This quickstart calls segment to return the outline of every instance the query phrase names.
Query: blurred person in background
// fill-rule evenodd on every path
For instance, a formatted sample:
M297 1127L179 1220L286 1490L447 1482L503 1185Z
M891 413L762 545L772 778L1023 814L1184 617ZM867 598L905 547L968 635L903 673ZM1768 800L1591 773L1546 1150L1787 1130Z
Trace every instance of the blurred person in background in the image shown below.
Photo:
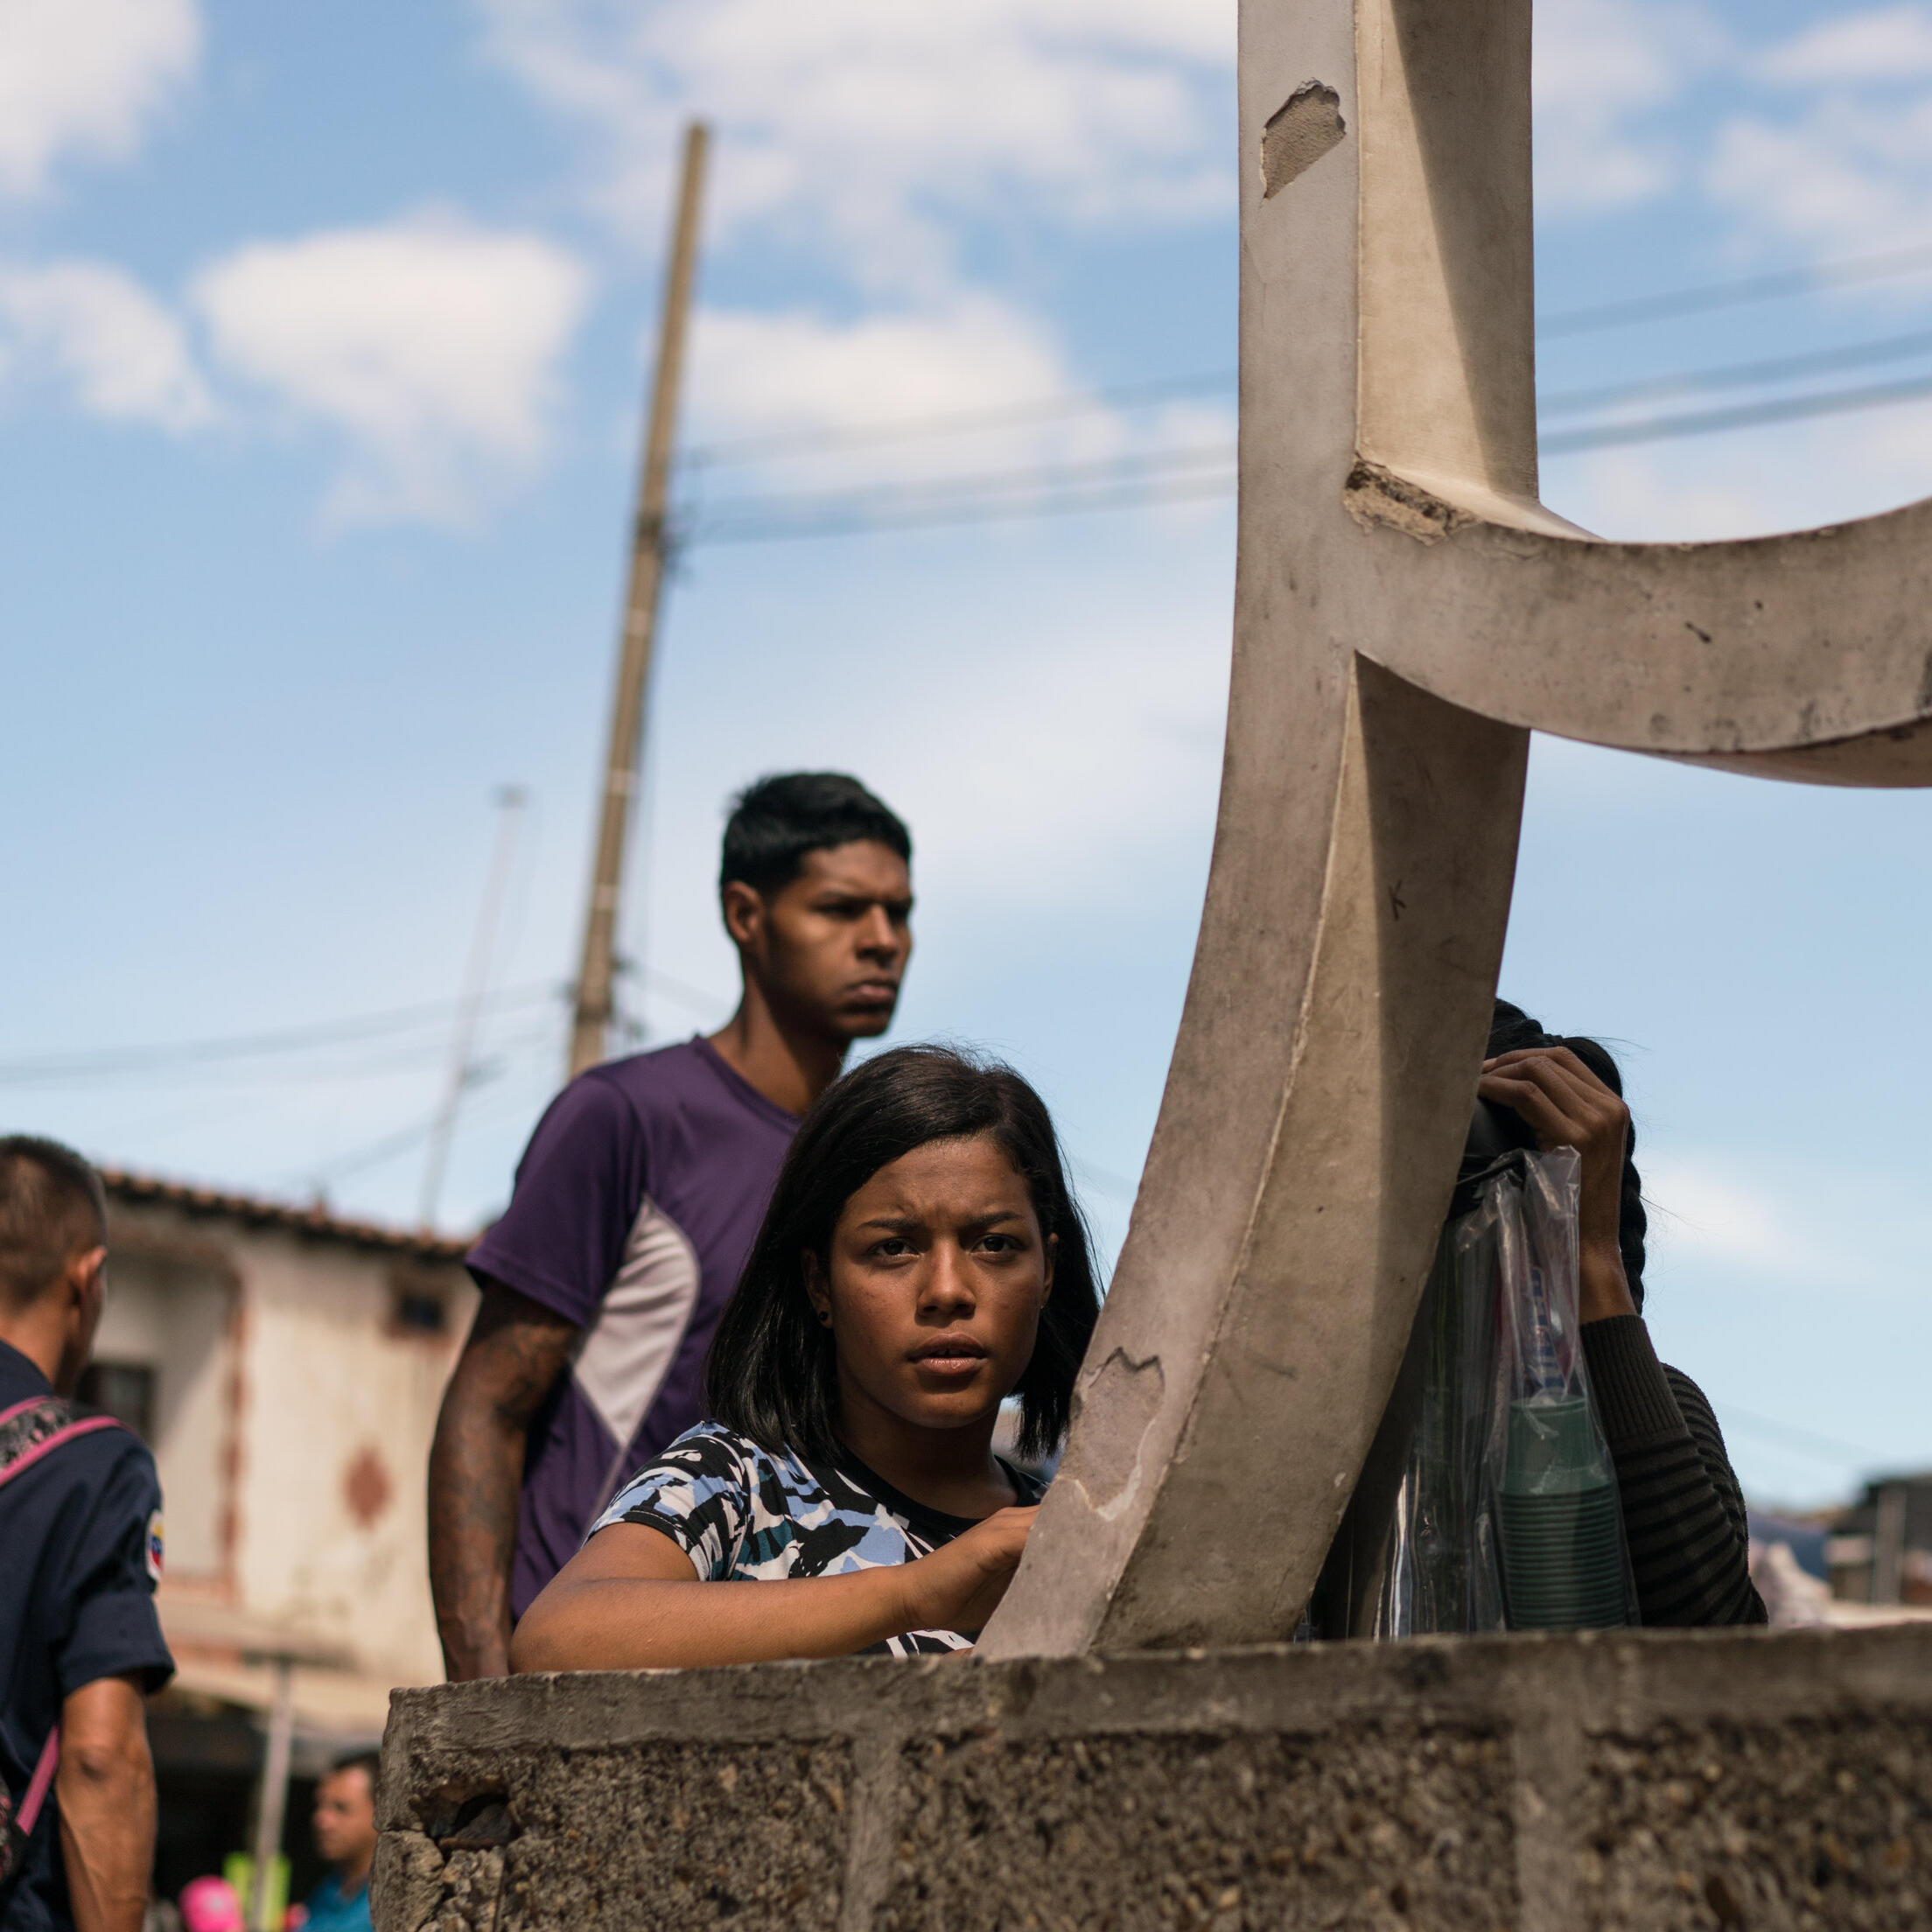
M378 1835L373 1811L380 1759L370 1752L344 1759L318 1788L312 1824L318 1852L332 1868L306 1900L298 1922L303 1932L372 1932L368 1886Z
M724 924L738 953L743 992L734 1018L717 1034L599 1065L575 1078L547 1109L518 1167L512 1201L467 1258L483 1298L442 1404L429 1466L429 1549L438 1630L452 1681L506 1674L513 1624L569 1558L624 1479L701 1419L704 1353L746 1256L802 1113L837 1078L852 1041L882 1034L892 1020L911 948L910 836L903 822L852 777L810 772L764 778L738 796L724 832L718 889Z
M3 1932L140 1932L147 1908L155 1846L157 1798L144 1700L174 1674L153 1601L163 1557L161 1495L152 1455L136 1436L112 1418L76 1407L72 1396L90 1354L106 1292L106 1202L100 1179L84 1159L58 1143L25 1136L0 1137L0 1783L18 1831L0 1900Z

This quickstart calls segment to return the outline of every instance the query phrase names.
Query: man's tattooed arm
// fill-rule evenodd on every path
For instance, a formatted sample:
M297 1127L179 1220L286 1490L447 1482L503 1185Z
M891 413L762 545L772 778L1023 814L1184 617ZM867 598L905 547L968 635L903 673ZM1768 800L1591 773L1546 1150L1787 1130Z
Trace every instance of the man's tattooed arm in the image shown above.
M564 1368L578 1330L564 1319L500 1284L486 1281L477 1316L443 1400L430 1456L428 1510L429 1562L439 1635L451 1682L507 1674L510 1631L509 1586L529 1422Z

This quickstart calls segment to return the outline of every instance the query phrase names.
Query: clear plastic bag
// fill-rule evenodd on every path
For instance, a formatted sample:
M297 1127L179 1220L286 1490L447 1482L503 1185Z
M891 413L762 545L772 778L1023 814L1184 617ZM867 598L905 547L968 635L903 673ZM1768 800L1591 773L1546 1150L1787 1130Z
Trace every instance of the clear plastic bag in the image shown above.
M1607 1628L1639 1620L1613 1463L1590 1395L1578 1313L1578 1156L1564 1148L1549 1152L1511 1151L1460 1185L1421 1306L1399 1399L1414 1421L1382 1548L1382 1573L1371 1631L1382 1638L1452 1632Z

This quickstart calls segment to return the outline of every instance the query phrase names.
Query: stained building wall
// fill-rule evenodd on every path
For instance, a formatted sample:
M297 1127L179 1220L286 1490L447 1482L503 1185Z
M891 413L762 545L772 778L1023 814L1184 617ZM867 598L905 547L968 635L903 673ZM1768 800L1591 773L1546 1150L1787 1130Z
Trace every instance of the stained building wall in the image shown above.
M167 1524L167 1567L160 1601L186 1685L245 1704L265 1691L266 1671L244 1661L244 1648L279 1634L340 1656L345 1670L300 1671L298 1700L310 1721L366 1732L382 1723L389 1685L439 1681L442 1673L427 1578L424 1488L427 1453L443 1388L473 1312L476 1294L452 1245L415 1250L399 1236L385 1244L323 1228L307 1230L169 1203L116 1202L110 1216L109 1290L89 1392L108 1405L130 1404L158 1458Z

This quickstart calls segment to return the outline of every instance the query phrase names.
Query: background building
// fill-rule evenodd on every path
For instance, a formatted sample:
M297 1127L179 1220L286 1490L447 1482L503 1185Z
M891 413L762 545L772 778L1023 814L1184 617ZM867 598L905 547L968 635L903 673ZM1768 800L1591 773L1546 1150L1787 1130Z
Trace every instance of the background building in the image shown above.
M262 1754L260 1716L273 1699L277 1657L292 1662L296 1774L285 1837L298 1889L312 1866L306 1823L308 1785L336 1755L379 1740L392 1685L441 1681L442 1669L426 1576L425 1459L442 1391L476 1298L460 1260L466 1243L108 1171L110 1287L85 1396L132 1425L155 1450L164 1493L167 1556L158 1605L179 1675L152 1712L163 1807L157 1889L164 1896L249 1844L250 1808Z
M1914 1474L1881 1477L1866 1483L1862 1499L1842 1515L1826 1547L1834 1596L1856 1603L1932 1607L1932 1471Z

